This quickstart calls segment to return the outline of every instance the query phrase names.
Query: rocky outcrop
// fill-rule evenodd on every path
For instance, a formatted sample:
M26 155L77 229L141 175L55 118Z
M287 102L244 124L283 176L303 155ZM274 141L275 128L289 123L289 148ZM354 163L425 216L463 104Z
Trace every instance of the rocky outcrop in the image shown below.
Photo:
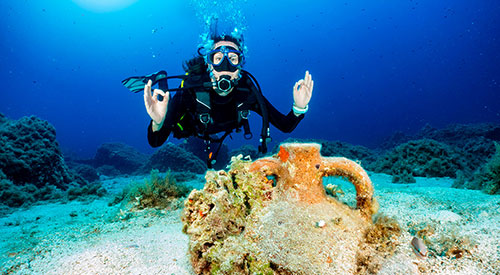
M103 143L98 149L94 158L93 163L97 168L103 166L110 166L121 172L123 174L133 174L139 171L142 166L147 162L148 156L140 152L133 147L122 143Z

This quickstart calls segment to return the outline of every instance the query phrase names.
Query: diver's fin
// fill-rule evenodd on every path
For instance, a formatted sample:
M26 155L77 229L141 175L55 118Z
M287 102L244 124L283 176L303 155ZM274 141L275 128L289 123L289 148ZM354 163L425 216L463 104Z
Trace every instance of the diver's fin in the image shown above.
M152 86L158 83L160 89L164 90L168 90L167 75L166 71L163 70L149 75L143 76L136 76L130 77L124 80L122 80L122 84L132 92L137 93L143 91L145 86L150 79L152 82Z

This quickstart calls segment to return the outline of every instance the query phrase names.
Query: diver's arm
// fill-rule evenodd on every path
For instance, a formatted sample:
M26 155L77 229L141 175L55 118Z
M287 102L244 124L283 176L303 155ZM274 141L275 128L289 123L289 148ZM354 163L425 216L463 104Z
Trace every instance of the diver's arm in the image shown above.
M169 101L167 111L164 119L160 127L155 132L154 125L155 122L152 119L148 127L148 133L147 135L150 146L154 147L158 147L162 145L168 138L172 130L175 121L179 120L179 114L183 107L181 102L183 102L181 93L176 93Z
M162 145L168 138L170 134L170 127L166 127L164 124L159 130L154 131L153 128L153 121L152 119L148 127L148 133L147 135L148 141L151 147L158 147Z
M304 78L295 83L293 90L293 95L294 103L291 111L286 116L279 112L263 95L262 97L267 108L269 121L273 125L281 131L286 133L290 133L296 128L298 124L304 117L304 115L307 111L309 102L311 98L314 84L312 77L307 70ZM254 93L258 93L257 88L249 78L246 79L246 84L249 88L254 90ZM260 108L257 103L253 110L262 115Z
M267 109L269 118L269 122L281 131L285 133L289 133L293 131L304 117L304 114L297 115L291 110L286 116L280 112L265 98L264 99Z
M295 114L292 109L286 116L280 112L262 95L262 98L267 109L269 122L281 131L286 133L290 133L296 128L298 124L303 118L305 114ZM245 87L249 88L252 92L255 95L260 93L258 89L250 78L247 76L244 82ZM262 116L262 112L257 99L251 110L257 113Z

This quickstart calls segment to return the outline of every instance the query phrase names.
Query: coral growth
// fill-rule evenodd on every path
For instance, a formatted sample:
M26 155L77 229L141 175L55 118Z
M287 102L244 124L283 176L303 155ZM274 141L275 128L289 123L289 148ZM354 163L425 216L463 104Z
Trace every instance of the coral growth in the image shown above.
M479 168L494 154L495 150L494 141L500 141L500 124L484 123L479 124L453 124L441 129L436 129L428 125L425 126L413 139L420 139L424 138L428 139L432 139L450 146L462 153L461 161L467 164L462 168L463 174L467 180L471 180L474 172Z
M149 180L146 179L144 183L135 183L127 188L125 188L119 199L114 200L119 200L126 199L124 200L132 204L134 209L140 209L151 208L164 209L168 207L178 199L187 196L190 190L186 186L178 184L172 175L168 171L165 177L161 177L158 170L152 169Z
M18 207L31 204L39 200L43 200L58 199L63 197L64 193L51 184L41 188L37 188L34 184L15 185L12 181L0 175L0 202L4 205L10 207Z
M189 250L194 271L199 274L340 274L355 273L358 269L360 246L367 247L377 246L390 247L390 234L397 231L396 226L378 226L378 235L383 236L382 243L366 237L368 230L375 230L371 218L376 211L377 205L373 198L373 187L365 171L356 163L345 158L321 157L319 144L283 144L278 155L253 162L234 157L229 171L208 171L206 175L206 183L203 190L193 190L186 201L182 219L184 232L190 236ZM321 179L327 175L344 177L356 186L358 208L354 209L326 195ZM372 253L378 253L377 249L362 249L367 258ZM275 180L267 178L272 175Z
M463 169L466 165L461 161L462 155L450 146L438 142L434 140L426 139L410 141L395 148L386 154L384 158L378 161L375 167L375 172L381 172L393 175L393 182L415 182L413 176L430 177L455 177L457 170Z
M478 124L452 124L442 129L435 129L429 125L425 125L416 136L416 138L423 139L422 138L435 140L440 142L459 147L466 147L470 140L473 140L478 137L485 138L491 141L500 141L500 125L489 123L482 123Z

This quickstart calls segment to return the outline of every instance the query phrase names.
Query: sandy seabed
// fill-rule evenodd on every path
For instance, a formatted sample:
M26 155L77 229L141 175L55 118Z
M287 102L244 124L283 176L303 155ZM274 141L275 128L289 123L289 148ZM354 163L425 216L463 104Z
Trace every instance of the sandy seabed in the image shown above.
M3 274L193 274L188 257L188 236L182 233L181 210L151 210L127 213L123 205L107 206L113 196L133 180L139 181L145 177L107 179L104 184L111 196L88 202L50 203L19 210L0 219L0 267ZM380 205L379 213L395 219L404 233L396 240L398 246L394 255L385 260L378 274L500 274L500 196L487 195L479 191L455 189L451 188L452 178L417 178L416 184L392 184L390 176L383 174L369 174L375 186L375 195ZM432 239L435 243L426 259L418 259L411 249L412 229L427 226L432 232ZM346 193L342 200L349 204L354 203L354 195L349 183L334 179L326 179L325 183L340 184ZM460 258L440 255L436 251L456 243L464 251ZM189 183L198 188L202 187L203 181Z

